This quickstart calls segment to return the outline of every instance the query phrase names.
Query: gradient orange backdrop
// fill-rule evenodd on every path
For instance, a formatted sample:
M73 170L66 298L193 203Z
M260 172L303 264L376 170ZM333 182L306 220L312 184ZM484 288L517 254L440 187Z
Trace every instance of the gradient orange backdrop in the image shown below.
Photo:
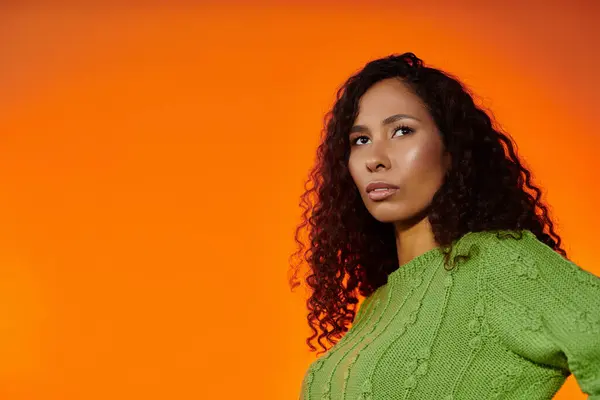
M294 249L293 232L299 217L298 199L317 144L322 118L342 80L372 58L408 51L461 77L518 143L520 153L546 192L570 257L585 269L600 274L597 256L599 137L599 7L590 2L564 1L520 5L504 2L426 2L328 2L201 5L178 4L164 5L74 5L0 6L0 399L297 399L305 368L313 358L303 343L307 334L302 290L291 295L287 283L287 257ZM584 399L574 379L570 377L556 399Z

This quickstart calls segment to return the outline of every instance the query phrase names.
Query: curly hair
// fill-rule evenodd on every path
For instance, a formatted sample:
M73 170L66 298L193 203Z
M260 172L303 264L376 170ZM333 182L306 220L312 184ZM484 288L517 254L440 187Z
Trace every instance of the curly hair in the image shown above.
M371 61L344 83L337 92L333 107L325 116L321 143L317 149L316 162L309 175L300 203L303 210L301 223L294 232L298 249L293 255L291 283L292 289L300 285L298 275L301 265L307 264L309 268L305 281L311 292L307 302L308 313L307 318L312 334L305 340L312 352L318 349L311 343L316 340L323 352L329 348L323 341L333 345L341 338L355 318L359 296L367 297L387 281L388 274L399 268L393 224L379 222L368 213L348 169L350 146L348 133L357 117L360 97L374 84L387 78L398 78L419 97L427 108L442 135L444 147L451 155L452 162L443 182L426 211L435 239L445 254L445 268L452 268L449 258L452 242L469 232L497 230L530 230L541 241L565 257L567 253L560 246L561 240L554 230L548 209L541 201L541 190L532 183L531 173L522 165L511 138L497 128L488 114L474 103L472 95L458 79L443 71L427 66L415 54L408 52Z

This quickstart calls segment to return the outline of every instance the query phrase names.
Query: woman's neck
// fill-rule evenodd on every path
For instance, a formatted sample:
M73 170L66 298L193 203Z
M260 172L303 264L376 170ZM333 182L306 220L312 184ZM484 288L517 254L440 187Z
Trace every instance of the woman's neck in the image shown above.
M402 223L395 223L396 246L399 264L401 266L405 264L414 258L432 249L439 247L439 244L435 241L431 225L426 217L415 223L410 224Z

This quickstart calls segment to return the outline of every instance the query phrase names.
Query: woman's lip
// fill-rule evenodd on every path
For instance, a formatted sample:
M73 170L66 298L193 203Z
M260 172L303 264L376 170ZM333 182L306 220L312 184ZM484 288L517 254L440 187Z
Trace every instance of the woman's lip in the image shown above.
M376 201L380 201L386 199L394 194L398 189L394 188L384 188L386 189L377 190L373 190L369 192L368 191L368 196L371 200Z
M383 181L375 181L368 184L365 189L367 193L369 193L374 190L377 189L399 189L399 187L393 184L388 183Z

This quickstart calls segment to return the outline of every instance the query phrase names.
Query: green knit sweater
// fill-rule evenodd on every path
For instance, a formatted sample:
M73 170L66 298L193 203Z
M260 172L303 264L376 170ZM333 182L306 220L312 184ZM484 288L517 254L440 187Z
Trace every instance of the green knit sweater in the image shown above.
M600 400L600 278L567 260L540 241L528 230L519 231L471 232L454 242L452 258L459 260L454 269L447 271L443 266L443 254L438 247L413 259L389 275L388 282L364 300L350 329L340 341L310 365L302 383L300 398L304 400L374 400L417 399L422 400L551 399L572 372L582 391L590 395L589 399Z

